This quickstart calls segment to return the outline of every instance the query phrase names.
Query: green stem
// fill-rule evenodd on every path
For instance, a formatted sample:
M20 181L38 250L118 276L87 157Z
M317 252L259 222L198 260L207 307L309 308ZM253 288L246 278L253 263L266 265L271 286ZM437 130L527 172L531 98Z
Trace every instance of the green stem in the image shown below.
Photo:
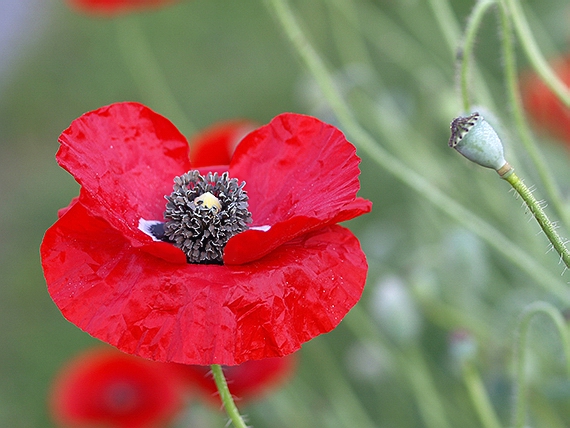
M512 31L507 9L504 2L500 2L500 24L502 36L502 46L506 85L509 104L512 108L512 112L514 123L519 135L520 139L531 159L545 188L546 193L551 201L558 216L564 223L566 227L570 227L570 211L562 204L564 199L544 158L535 143L525 117L521 99L519 95L519 88L516 65L515 55L515 51L512 38Z
M421 83L425 80L425 70L440 64L442 68L447 66L447 62L425 49L414 40L412 36L398 25L377 5L368 2L364 3L360 2L358 19L349 18L353 31L360 32L367 42L378 51L382 57L397 65ZM333 5L340 9L339 3L344 4L343 0L334 0ZM439 78L435 73L430 73L430 79ZM401 52L406 52L406 55L401 55Z
M479 416L483 428L501 428L501 425L491 403L488 395L486 391L482 380L472 361L464 364L462 373L464 382L467 388L470 397Z
M432 10L446 41L449 48L452 54L455 55L456 49L456 44L459 39L461 34L461 30L458 22L449 3L445 0L429 0L429 3Z
M511 185L524 201L538 222L541 228L549 240L556 251L557 251L567 268L570 268L570 253L562 240L556 231L554 225L550 220L530 190L514 172L503 176L504 179L511 184Z
M166 116L177 125L185 135L190 136L197 130L188 118L183 109L177 101L155 57L146 40L145 35L136 16L129 16L116 21L116 30L118 45L127 66L140 93L153 107Z
M228 416L236 428L248 428L239 412L230 392L221 366L217 364L212 364L211 368L216 385L222 402Z
M343 64L347 65L356 64L361 64L367 66L371 71L373 68L373 61L370 56L367 46L365 44L360 32L354 30L354 26L358 21L358 16L356 8L352 0L327 0L323 2L325 6L329 8L331 17L331 28L339 56ZM334 25L336 20L341 25ZM342 25L345 23L349 25Z
M460 40L461 34L461 26L455 16L449 1L445 0L429 0L429 2L440 29L443 33L449 48L454 57L458 57L457 44L457 40ZM471 67L473 76L477 82L479 100L482 100L487 107L492 109L494 105L492 95L485 81L477 67ZM463 52L461 56L466 56Z
M402 348L394 345L377 327L371 320L360 304L354 307L343 321L361 343L371 342L380 348L389 350L400 370L406 377L413 393L423 420L427 428L444 428L449 427L442 396L439 392L421 350L416 343L412 343Z
M469 18L465 32L463 46L459 52L458 59L460 62L460 83L463 106L465 113L470 113L469 84L468 74L469 68L469 63L471 59L477 33L483 18L488 9L495 4L496 0L479 0L474 7Z
M425 423L427 428L446 428L450 426L447 420L444 407L436 388L428 367L420 349L414 344L404 351L401 363L408 378L418 404L419 410Z
M333 355L330 348L326 348L325 341L315 341L312 345L307 347L306 350L313 355L315 361L317 361L320 369L319 373L323 374L322 381L326 391L325 395L328 397L334 409L337 420L338 418L337 426L352 427L372 428L377 425L370 417L360 401L359 398L349 383L346 377L342 376L342 372Z
M358 146L368 154L372 160L389 173L432 203L460 224L480 237L547 290L556 295L564 302L570 302L570 295L566 286L561 280L496 229L435 187L422 176L411 169L376 143L372 136L355 121L345 104L334 83L332 76L317 53L304 35L288 5L285 0L267 0L286 34L299 55L317 82L344 130Z
M471 315L462 309L435 298L428 299L420 295L420 293L415 293L414 296L420 303L426 318L435 325L447 330L451 331L459 326L466 329L474 334L480 341L490 340L490 326L484 322L484 318Z
M513 108L514 121L522 141L534 164L559 217L563 219L565 225L570 224L570 214L561 202L563 199L546 163L533 140L529 129L526 123L518 90L518 84L514 49L511 34L511 28L507 9L501 2L500 24L502 35L502 46L504 62L506 86L510 104ZM468 74L470 61L477 31L484 15L491 6L497 2L493 0L479 0L472 11L465 33L462 53L459 57L460 63L460 83L462 100L465 112L470 112L469 88Z
M545 314L552 320L556 327L562 343L566 359L567 372L570 376L570 339L564 318L554 306L545 302L535 302L526 307L521 315L518 327L515 358L516 370L516 388L514 406L514 428L523 428L525 425L526 413L526 406L528 395L528 388L525 382L525 358L527 346L527 338L530 322L537 315L541 313Z
M567 107L570 107L570 90L558 77L554 72L540 51L524 14L518 0L503 0L507 6L507 8L510 12L515 28L517 34L520 40L522 47L526 54L532 66L536 72L544 82L557 96Z

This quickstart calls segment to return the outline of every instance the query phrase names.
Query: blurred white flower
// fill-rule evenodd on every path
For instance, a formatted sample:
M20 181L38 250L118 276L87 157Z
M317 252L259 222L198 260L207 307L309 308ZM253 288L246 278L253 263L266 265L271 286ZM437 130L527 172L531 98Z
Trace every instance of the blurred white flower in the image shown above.
M373 289L370 301L371 306L370 310L372 315L381 327L390 337L398 342L403 343L409 342L415 339L421 331L422 327L422 319L417 306L405 284L401 277L393 276L389 276L381 279Z
M368 342L358 342L349 347L345 356L346 365L351 376L358 380L372 382L376 382L392 370L393 366L392 358L389 352L385 349L374 343Z

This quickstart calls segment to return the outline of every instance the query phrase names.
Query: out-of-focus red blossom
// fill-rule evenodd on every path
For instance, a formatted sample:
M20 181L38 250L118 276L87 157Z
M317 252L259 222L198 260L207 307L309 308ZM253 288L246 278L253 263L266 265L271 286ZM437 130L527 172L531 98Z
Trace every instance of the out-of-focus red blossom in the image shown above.
M176 416L182 405L182 389L172 365L154 362L124 354L113 349L97 348L87 351L70 361L56 376L49 399L52 414L59 426L73 428L103 426L113 428L140 428L163 427Z
M229 165L232 155L241 139L260 125L256 123L248 120L229 120L216 123L193 136L190 142L190 157L194 168L217 165Z
M523 103L528 114L533 121L539 128L564 141L570 146L570 108L565 106L540 79L536 73L529 71L524 73L521 79L521 90ZM570 54L569 54L552 62L552 66L555 72L566 85L570 88Z
M261 396L285 382L292 375L297 363L296 353L280 358L271 358L247 361L237 366L224 366L223 370L230 392L234 398L243 404ZM205 399L218 407L222 404L209 366L187 365L179 365L182 379L191 387L196 387Z
M85 13L109 16L156 8L160 7L167 4L173 3L178 0L67 0L70 5L74 8Z
M252 221L249 229L230 238L225 247L222 264L187 264L185 254L172 244L156 240L139 229L140 219L163 219L165 196L172 192L173 178L191 170L188 142L168 120L138 103L118 103L90 112L75 120L59 139L61 146L56 159L81 185L80 194L46 233L41 248L42 265L51 297L67 319L90 334L126 352L159 361L206 365L215 364L234 365L250 360L285 356L299 349L303 343L336 327L362 294L368 266L356 236L336 223L370 212L371 202L355 196L360 187L358 161L354 148L338 129L310 116L288 113L277 116L268 124L248 134L238 145L229 165L198 169L222 171L246 184Z

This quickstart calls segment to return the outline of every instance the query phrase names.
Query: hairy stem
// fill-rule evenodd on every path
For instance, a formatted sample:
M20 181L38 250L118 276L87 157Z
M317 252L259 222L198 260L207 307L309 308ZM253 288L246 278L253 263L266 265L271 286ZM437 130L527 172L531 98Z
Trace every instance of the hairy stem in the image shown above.
M375 142L374 138L364 130L352 116L337 89L331 75L323 61L303 33L287 3L283 0L267 0L283 29L302 60L316 80L345 132L353 139L354 143L382 168L425 198L460 224L480 237L547 290L566 302L570 302L570 295L566 286L563 282L500 232L459 203L445 194L422 176L410 168Z
M518 132L520 139L529 155L544 186L547 195L552 203L557 215L563 222L566 227L570 227L570 211L565 207L560 189L556 183L549 167L534 141L531 132L524 115L522 103L519 93L519 85L517 75L514 46L511 33L512 33L511 24L506 7L502 1L500 11L500 27L502 35L502 47L506 86L515 126Z
M560 256L567 268L570 268L570 253L561 238L555 230L555 226L550 220L539 203L530 190L514 172L509 175L502 176L509 183L521 197L537 221L554 248Z
M469 63L471 59L477 33L483 18L488 9L495 4L495 0L479 0L476 4L472 11L466 28L462 47L458 59L460 62L460 83L463 108L466 114L469 113L471 108L469 94Z
M211 367L212 373L223 405L228 416L236 428L248 428L239 412L230 392L221 366L217 364L213 364Z

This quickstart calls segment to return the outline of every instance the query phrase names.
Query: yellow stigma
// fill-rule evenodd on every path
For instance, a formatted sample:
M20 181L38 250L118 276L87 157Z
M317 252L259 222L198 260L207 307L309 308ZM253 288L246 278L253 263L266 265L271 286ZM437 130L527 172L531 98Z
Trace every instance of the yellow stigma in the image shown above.
M195 205L200 205L206 208L214 208L216 213L217 213L222 209L219 199L210 192L207 192L195 198L194 201Z

